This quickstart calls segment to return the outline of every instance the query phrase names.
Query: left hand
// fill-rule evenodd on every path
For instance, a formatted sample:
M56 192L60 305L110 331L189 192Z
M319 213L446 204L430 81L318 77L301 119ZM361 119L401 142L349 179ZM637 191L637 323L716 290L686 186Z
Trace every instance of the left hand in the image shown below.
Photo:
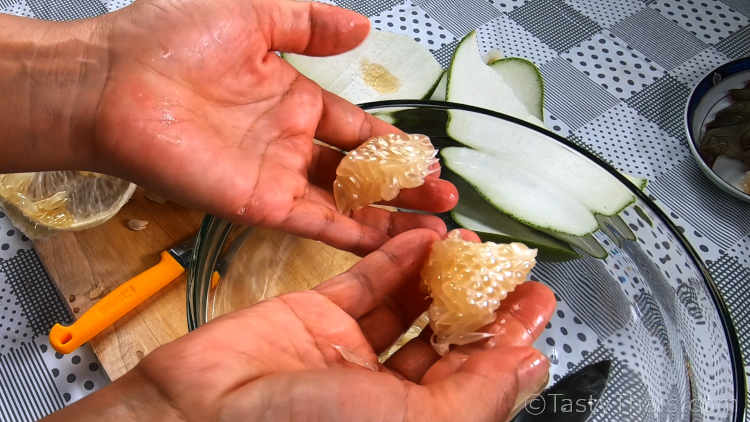
M118 175L184 203L240 223L269 227L323 241L336 247L363 254L375 249L392 235L414 227L428 227L444 234L445 226L437 217L414 214L392 213L368 207L349 217L336 212L330 192L340 153L313 144L314 137L348 151L372 136L399 131L333 94L325 91L275 54L275 50L319 56L341 53L358 45L370 30L367 18L347 10L318 3L283 0L143 0L103 18L99 24L106 35L109 65L96 116L95 146L102 172ZM452 184L433 176L421 187L403 192L394 203L402 207L435 212L449 211L457 202L457 193Z
M127 7L96 18L70 22L50 22L0 14L0 122L0 173L54 170L90 170L125 178L171 199L240 223L269 227L326 242L332 246L363 254L375 249L392 236L410 228L427 227L444 234L445 225L435 216L395 213L368 207L349 216L336 212L330 191L341 153L314 145L314 137L347 151L370 137L399 130L319 87L275 54L275 50L321 56L340 53L356 47L369 32L369 19L351 11L319 3L284 0L140 0ZM458 202L455 186L433 175L421 187L403 191L393 205L432 212L448 211Z

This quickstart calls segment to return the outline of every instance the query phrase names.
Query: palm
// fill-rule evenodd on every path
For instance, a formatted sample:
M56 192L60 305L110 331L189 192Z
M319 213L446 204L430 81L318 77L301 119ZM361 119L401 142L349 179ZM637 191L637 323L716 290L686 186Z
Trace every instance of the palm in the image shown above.
M347 31L329 27L352 21L352 15L336 8L314 12L321 7L272 1L241 2L227 1L210 2L153 0L140 2L112 17L113 23L110 71L101 100L96 134L101 149L113 160L113 168L107 170L189 204L241 222L279 228L360 252L377 247L390 233L382 233L393 226L393 216L370 209L351 219L336 213L329 191L339 153L313 145L314 136L348 150L370 136L396 130L327 92L302 76L272 51L277 49L323 55L343 51L356 45L367 31L366 21L350 26ZM455 203L454 189L447 183L432 179L422 191L430 196L412 194L406 205L431 211L445 211ZM440 226L436 220L400 220L404 228L425 225ZM316 13L326 17L314 29L309 26Z
M423 336L413 341L391 359L387 368L379 371L368 370L346 361L333 345L340 346L363 361L375 364L376 355L391 343L426 305L416 289L419 270L436 235L428 231L414 231L395 238L347 272L325 283L314 291L286 295L225 316L149 356L139 368L183 414L199 420L223 419L228 420L452 420L459 409L467 420L502 420L509 412L518 396L527 396L539 387L539 379L526 380L517 367L530 353L529 345L542 330L554 307L554 298L548 289L538 284L526 284L507 299L501 311L502 330L494 340L495 349L468 345L440 359Z

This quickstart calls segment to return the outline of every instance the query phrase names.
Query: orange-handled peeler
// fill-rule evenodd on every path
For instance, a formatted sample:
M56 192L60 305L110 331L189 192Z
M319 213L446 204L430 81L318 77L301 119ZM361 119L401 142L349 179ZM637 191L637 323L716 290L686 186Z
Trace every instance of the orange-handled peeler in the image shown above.
M54 349L60 353L66 354L73 351L113 324L130 311L149 298L178 277L184 272L192 253L194 237L179 245L166 251L161 252L159 263L139 274L113 290L95 304L70 326L55 324L50 331L49 336L50 343ZM218 282L218 273L214 273L212 279L212 285Z

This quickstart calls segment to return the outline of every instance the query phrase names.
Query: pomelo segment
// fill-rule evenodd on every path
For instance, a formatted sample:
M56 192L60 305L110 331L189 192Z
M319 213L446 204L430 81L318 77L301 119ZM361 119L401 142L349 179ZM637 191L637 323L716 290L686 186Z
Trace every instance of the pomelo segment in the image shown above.
M432 345L441 356L448 351L451 344L467 344L487 337L487 333L477 333L478 329L494 321L495 313L503 299L519 285L527 280L528 275L535 264L536 251L521 243L498 244L491 242L478 243L470 242L461 239L458 232L454 231L446 239L436 242L433 246L429 257L421 273L421 277L433 300L427 312L433 332Z
M396 197L401 189L421 186L428 175L434 171L433 165L437 162L436 156L437 152L427 136L415 134L411 135L391 134L372 138L366 141L343 158L337 169L333 189L335 202L339 211L345 214L376 202L392 200Z

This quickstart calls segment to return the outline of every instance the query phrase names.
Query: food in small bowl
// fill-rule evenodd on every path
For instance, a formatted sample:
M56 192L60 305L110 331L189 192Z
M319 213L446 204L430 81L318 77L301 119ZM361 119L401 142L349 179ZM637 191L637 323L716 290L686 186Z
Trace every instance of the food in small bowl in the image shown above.
M750 194L750 78L744 87L729 90L730 104L717 112L712 121L706 124L706 130L701 140L699 148L702 157L715 173L725 181L745 193Z
M686 129L691 150L704 174L721 189L739 199L750 202L750 59L746 58L734 61L721 66L703 78L694 89L687 103L685 114Z

